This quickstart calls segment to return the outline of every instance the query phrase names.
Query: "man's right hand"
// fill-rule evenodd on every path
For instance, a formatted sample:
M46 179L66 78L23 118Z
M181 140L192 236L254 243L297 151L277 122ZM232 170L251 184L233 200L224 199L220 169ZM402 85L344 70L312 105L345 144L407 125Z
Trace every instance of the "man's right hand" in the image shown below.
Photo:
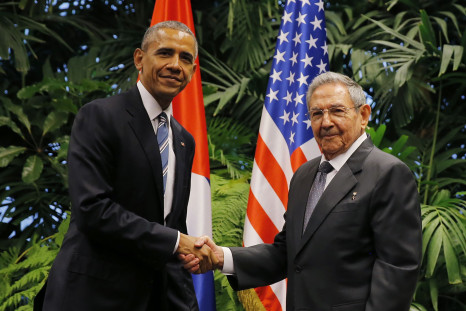
M216 246L212 241L208 243L205 239L209 237L203 237L199 238L193 237L180 233L180 239L177 251L176 252L184 264L186 269L192 273L204 273L210 270L213 270L219 267L219 258L217 257L217 253L212 250L214 249L208 246L212 245ZM222 267L223 265L223 250L222 252Z
M203 236L195 240L195 248L203 248L207 247L212 250L214 255L217 260L211 267L202 264L198 258L195 254L179 254L179 258L182 262L184 264L184 268L191 273L204 273L210 270L217 269L223 269L224 257L223 249L215 244L212 239L207 236Z

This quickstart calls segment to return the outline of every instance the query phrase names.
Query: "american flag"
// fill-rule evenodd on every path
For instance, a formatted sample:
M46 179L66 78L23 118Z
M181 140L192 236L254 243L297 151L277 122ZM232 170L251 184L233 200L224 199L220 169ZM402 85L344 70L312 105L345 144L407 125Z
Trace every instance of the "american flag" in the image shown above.
M288 187L293 174L302 163L321 154L313 136L310 120L307 117L306 92L314 77L329 69L325 25L324 4L323 0L289 0L286 5L279 32L262 115L257 144L245 223L243 241L245 247L262 243L273 243L274 236L282 229L284 222L283 216L287 206ZM272 285L255 289L266 310L285 310L286 302L286 280Z

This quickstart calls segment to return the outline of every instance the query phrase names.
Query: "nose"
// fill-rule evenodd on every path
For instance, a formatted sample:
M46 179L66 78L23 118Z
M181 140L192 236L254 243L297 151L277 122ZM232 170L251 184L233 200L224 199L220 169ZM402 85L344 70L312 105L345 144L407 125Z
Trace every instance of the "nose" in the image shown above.
M330 116L330 114L328 110L324 110L323 113L322 117L321 126L325 128L331 127L333 124L332 120Z
M180 59L178 55L174 55L170 61L167 65L167 68L170 70L179 72L180 70L181 72Z

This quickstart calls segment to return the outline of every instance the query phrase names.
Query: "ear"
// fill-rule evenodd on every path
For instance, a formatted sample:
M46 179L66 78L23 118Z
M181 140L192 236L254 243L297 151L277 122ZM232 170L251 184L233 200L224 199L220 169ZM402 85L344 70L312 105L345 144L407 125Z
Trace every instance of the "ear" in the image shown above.
M361 115L361 127L364 131L367 126L371 112L371 108L367 103L359 108L360 111L359 112Z
M197 63L194 63L192 69L191 76L190 74L188 83L191 81L192 77L196 71L197 67Z
M196 72L197 68L197 63L195 62L193 66L193 74Z
M144 50L143 52L140 48L138 48L134 51L133 56L133 58L134 64L137 70L140 71L141 71L143 66L142 63L143 58L144 54Z

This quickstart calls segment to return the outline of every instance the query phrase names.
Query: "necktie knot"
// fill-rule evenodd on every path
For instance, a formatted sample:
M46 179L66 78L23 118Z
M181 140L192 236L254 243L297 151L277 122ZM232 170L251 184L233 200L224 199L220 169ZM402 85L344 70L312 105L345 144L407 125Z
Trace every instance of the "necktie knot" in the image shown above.
M159 125L162 125L167 122L167 116L165 112L163 112L158 115Z
M325 161L321 163L318 169L318 171L324 174L326 174L330 172L334 169L332 165L327 161Z

